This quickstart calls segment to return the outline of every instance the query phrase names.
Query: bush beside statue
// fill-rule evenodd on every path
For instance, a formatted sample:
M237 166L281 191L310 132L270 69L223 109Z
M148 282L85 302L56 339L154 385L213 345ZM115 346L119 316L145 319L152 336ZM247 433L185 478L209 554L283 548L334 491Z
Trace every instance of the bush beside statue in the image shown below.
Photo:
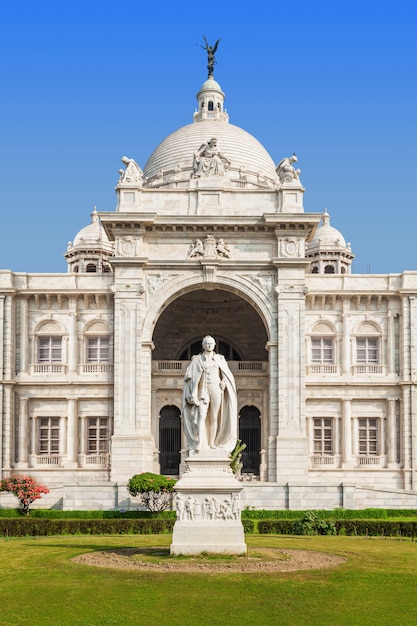
M139 497L141 503L151 512L160 512L169 508L171 504L172 494L176 481L172 478L161 475L146 472L138 474L129 479L127 486L129 493L134 497Z

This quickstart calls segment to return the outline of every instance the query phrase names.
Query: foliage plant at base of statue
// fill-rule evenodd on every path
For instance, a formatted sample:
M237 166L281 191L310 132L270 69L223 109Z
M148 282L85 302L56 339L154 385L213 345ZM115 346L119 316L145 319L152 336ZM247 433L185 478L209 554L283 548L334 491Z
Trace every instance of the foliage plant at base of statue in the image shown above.
M242 452L246 449L247 445L241 441L243 440L238 439L234 448L230 454L230 460L231 458L230 466L233 472L237 478L240 476L243 465L242 460Z
M176 481L172 478L147 472L135 475L128 480L127 488L130 494L135 497L139 496L141 502L150 512L158 512L168 509L171 503L172 494Z
M30 504L42 497L42 494L48 494L49 490L45 485L37 483L35 479L29 476L23 475L17 475L0 481L0 491L11 493L17 497L22 506L22 513L28 516Z

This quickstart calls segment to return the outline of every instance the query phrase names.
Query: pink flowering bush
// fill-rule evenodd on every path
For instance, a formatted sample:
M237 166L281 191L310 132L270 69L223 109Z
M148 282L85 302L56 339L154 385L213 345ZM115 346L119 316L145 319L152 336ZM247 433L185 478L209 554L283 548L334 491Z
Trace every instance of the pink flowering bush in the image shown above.
M36 500L41 498L42 494L46 494L49 493L49 489L44 485L37 483L35 479L29 476L23 475L16 475L0 481L0 491L9 492L16 496L22 505L22 511L25 515L29 514L29 505Z
M155 474L148 472L135 475L128 481L127 488L130 494L135 497L139 496L141 503L149 510L153 512L159 512L168 508L171 502L172 493L176 482L173 478Z

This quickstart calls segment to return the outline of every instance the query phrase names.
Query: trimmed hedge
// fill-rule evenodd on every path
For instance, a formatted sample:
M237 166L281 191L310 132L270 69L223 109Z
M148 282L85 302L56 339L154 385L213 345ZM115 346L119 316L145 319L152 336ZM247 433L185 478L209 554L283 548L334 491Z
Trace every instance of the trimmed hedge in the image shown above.
M175 520L171 519L94 519L87 520L83 519L70 519L64 520L24 517L18 518L6 518L0 519L0 536L7 537L77 535L124 534L153 534L172 533ZM244 520L243 525L245 533L253 532L254 524L251 520Z
M337 534L343 534L351 536L357 535L364 536L378 536L401 537L410 537L414 540L417 535L417 521L401 521L379 520L355 520L339 520L335 522Z
M330 520L339 520L352 519L356 520L363 519L370 519L374 520L396 518L413 518L417 519L417 510L411 509L378 509L370 508L359 510L354 510L337 508L333 510L312 510L323 519ZM274 519L281 520L296 520L300 519L305 515L306 511L298 510L264 510L246 509L242 511L242 518L258 520L270 520Z
M132 534L150 534L171 533L174 525L174 520L154 519L93 519L89 520L77 519L70 519L64 520L20 517L12 519L10 518L0 519L0 536L44 536L67 535Z
M260 520L258 523L258 532L261 534L292 534L292 531L294 523L294 519L270 519L268 520Z
M365 519L353 520L335 520L336 531L338 535L359 536L371 536L406 537L410 537L414 540L417 535L417 521L363 520ZM261 534L293 534L294 521L290 520L272 520L260 520L258 523L258 532Z

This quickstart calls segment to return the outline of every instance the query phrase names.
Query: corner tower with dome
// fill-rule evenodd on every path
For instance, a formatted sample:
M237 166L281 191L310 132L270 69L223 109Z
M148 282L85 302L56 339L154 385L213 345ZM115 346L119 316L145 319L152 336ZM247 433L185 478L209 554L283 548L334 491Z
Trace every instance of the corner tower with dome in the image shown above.
M305 211L297 156L281 154L278 145L273 158L250 133L229 123L224 94L209 63L209 74L197 94L197 107L188 124L174 131L157 146L145 164L138 164L133 155L123 156L116 188L117 210L92 212L92 222L78 233L65 252L68 273L40 275L0 271L1 419L1 476L25 472L47 484L51 491L41 504L64 508L137 508L137 503L127 494L126 483L133 474L148 471L179 477L184 472L187 447L182 421L183 377L191 357L200 351L202 337L212 335L236 380L239 436L247 445L243 458L242 505L266 509L359 508L366 506L417 507L416 461L417 457L415 379L417 359L414 349L417 324L417 274L359 275L352 273L353 252L341 233L331 226L328 213ZM8 502L3 493L0 506Z

